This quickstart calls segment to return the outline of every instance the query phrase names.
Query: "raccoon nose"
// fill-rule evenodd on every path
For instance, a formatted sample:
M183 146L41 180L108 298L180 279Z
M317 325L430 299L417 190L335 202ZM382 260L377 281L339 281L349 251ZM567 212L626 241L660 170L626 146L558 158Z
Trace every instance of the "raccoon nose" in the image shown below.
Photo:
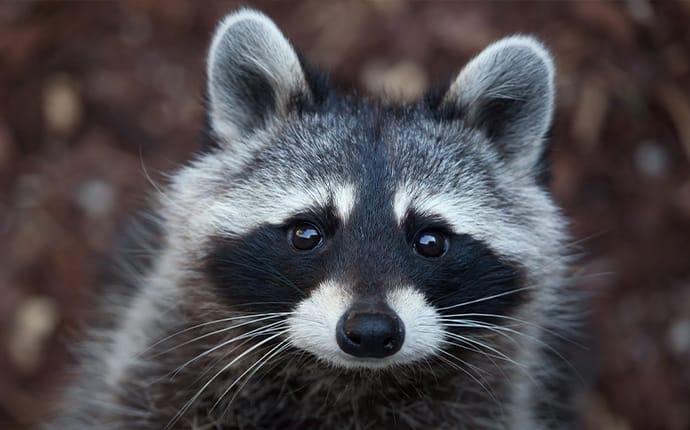
M344 352L355 357L380 358L391 356L401 349L404 339L404 325L398 316L390 309L367 309L359 310L351 307L339 320L336 336L338 344Z

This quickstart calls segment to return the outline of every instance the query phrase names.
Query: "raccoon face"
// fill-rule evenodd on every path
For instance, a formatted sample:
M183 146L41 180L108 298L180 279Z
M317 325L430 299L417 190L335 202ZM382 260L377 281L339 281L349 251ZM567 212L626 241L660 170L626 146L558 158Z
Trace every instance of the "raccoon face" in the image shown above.
M177 247L191 255L203 277L203 286L213 292L215 304L227 312L274 316L274 341L305 351L320 360L339 367L376 369L442 356L449 349L464 345L468 349L482 348L472 338L536 309L553 295L548 283L557 275L563 223L539 180L544 135L550 125L553 102L553 63L541 44L527 37L511 37L494 44L472 60L440 96L402 107L338 96L309 74L286 39L267 17L245 9L226 18L217 29L208 57L208 109L213 146L175 177L166 214Z

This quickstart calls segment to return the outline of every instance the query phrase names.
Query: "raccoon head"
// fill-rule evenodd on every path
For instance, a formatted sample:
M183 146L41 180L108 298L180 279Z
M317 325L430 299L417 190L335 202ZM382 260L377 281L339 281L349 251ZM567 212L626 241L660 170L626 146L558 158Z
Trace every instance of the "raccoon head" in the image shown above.
M550 55L540 43L526 36L509 37L493 44L469 62L444 91L411 105L395 106L338 94L314 77L273 22L259 12L243 10L226 17L217 29L208 56L208 116L213 145L175 176L165 212L173 242L200 277L187 288L207 290L213 306L223 314L263 315L272 330L259 331L265 342L306 351L308 356L337 367L379 369L457 353L457 349L482 349L473 336L484 336L516 321L538 321L557 288L563 221L540 180L545 135L550 125L554 100L554 67Z

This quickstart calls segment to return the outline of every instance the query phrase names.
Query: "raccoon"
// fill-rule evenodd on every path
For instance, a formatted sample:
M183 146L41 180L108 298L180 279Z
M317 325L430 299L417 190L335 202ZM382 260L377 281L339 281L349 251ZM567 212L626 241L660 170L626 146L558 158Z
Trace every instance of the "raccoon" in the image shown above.
M486 47L447 85L416 102L401 105L343 94L305 63L273 22L260 12L244 8L225 17L218 26L207 56L208 145L191 161L174 174L157 200L160 242L148 269L137 281L139 287L131 297L105 303L116 319L113 328L99 331L85 348L85 356L59 416L47 428L58 429L565 429L571 421L556 342L573 309L568 307L566 221L551 199L544 178L547 154L545 138L552 120L554 101L554 63L545 46L529 36L511 36Z

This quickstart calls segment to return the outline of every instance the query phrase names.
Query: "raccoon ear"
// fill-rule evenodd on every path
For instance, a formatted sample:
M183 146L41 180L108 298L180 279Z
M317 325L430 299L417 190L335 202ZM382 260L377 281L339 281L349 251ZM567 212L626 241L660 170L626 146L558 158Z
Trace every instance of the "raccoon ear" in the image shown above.
M442 107L453 115L463 118L469 126L482 130L491 140L505 159L527 169L535 167L543 151L543 139L551 124L554 101L554 64L551 56L541 43L531 37L513 36L495 42L469 62L453 82L442 101Z
M309 98L310 94L297 54L271 19L259 12L248 9L244 9L225 17L217 27L208 55L207 66L208 86L207 90L210 127L218 139L229 141L246 136L263 127L273 118L286 115L296 97Z

